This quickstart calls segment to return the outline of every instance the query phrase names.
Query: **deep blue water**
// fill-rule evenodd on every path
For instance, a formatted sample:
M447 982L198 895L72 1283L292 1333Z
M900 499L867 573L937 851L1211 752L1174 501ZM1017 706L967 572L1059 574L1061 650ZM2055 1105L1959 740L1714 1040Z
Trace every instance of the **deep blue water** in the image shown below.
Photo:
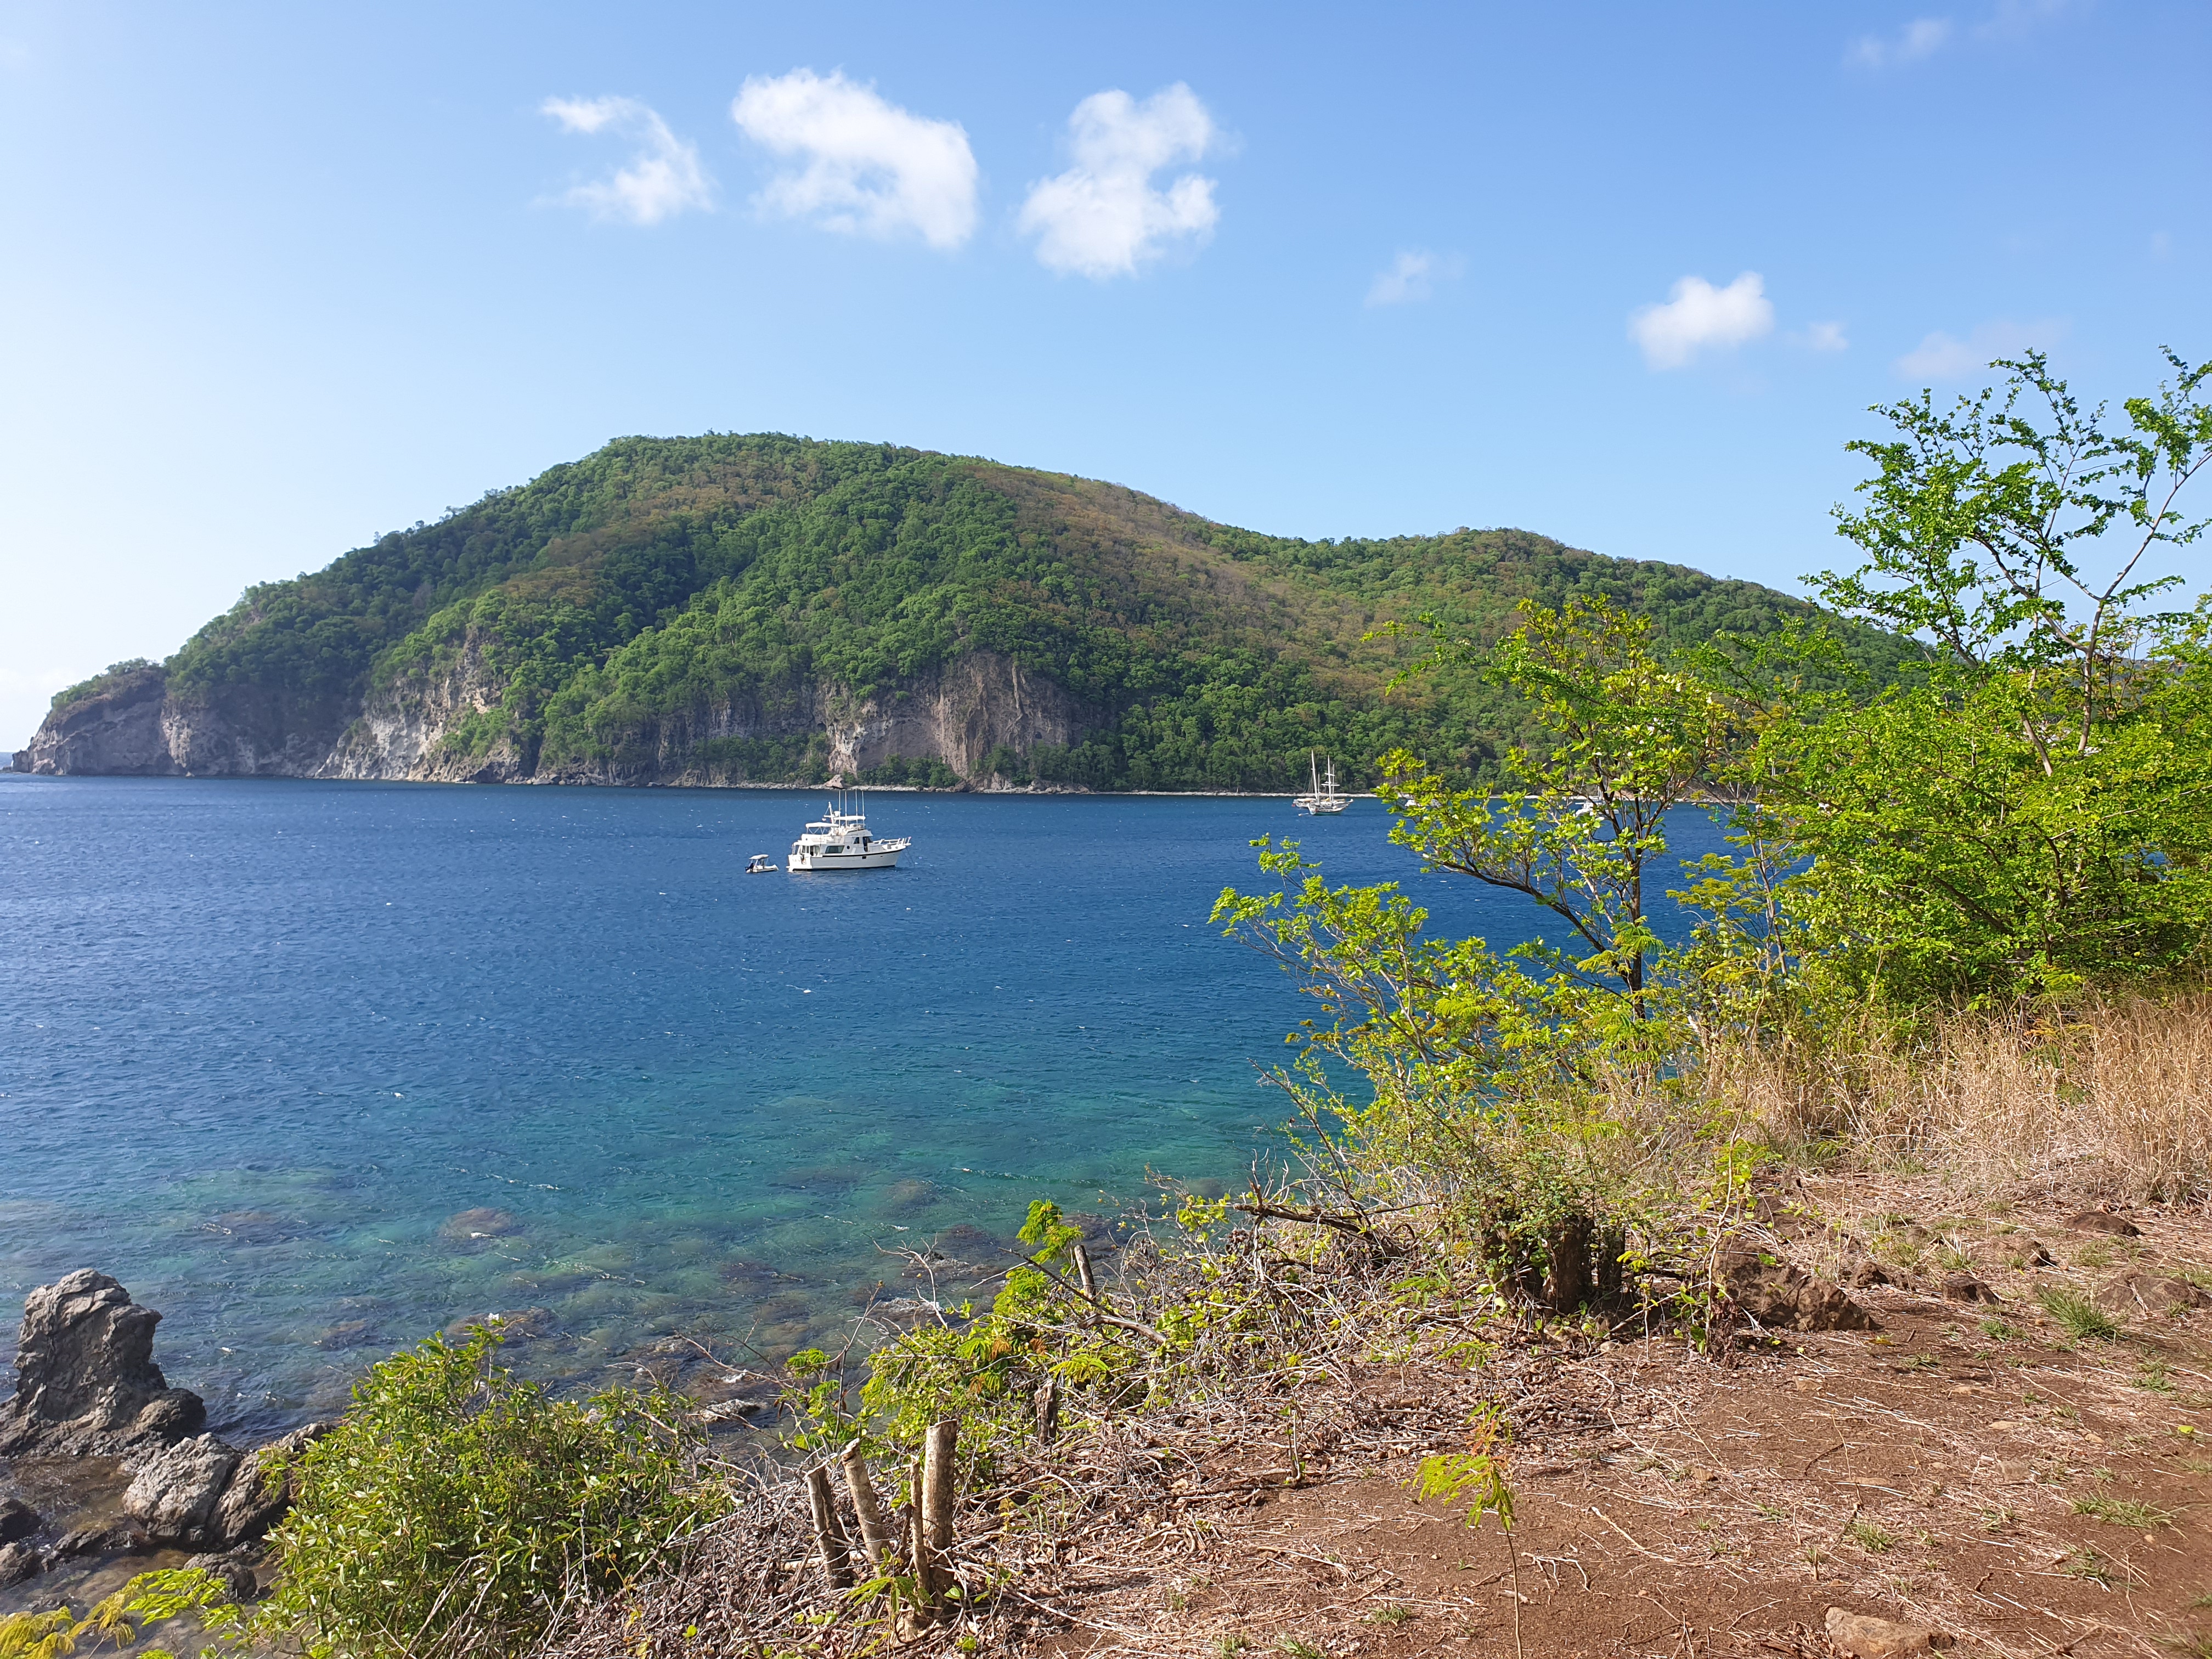
M744 878L748 854L782 854L818 793L0 777L0 1298L91 1264L167 1314L158 1352L172 1379L205 1394L217 1424L261 1431L335 1406L362 1364L428 1331L493 1310L544 1308L562 1336L527 1363L585 1378L673 1334L777 1350L836 1335L888 1269L880 1249L963 1224L1005 1236L1037 1195L1101 1212L1142 1194L1146 1174L1231 1182L1268 1147L1282 1097L1255 1084L1303 1002L1274 966L1206 925L1222 885L1254 884L1250 837L1299 833L1334 879L1403 879L1450 929L1518 938L1523 909L1464 880L1419 875L1371 800L1334 820L1297 822L1285 800L876 794L871 827L917 842L896 872Z

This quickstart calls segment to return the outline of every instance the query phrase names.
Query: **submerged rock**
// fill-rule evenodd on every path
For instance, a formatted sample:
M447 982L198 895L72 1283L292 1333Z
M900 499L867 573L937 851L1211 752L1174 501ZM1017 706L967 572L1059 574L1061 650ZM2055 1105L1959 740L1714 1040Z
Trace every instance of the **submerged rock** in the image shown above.
M520 1231L522 1224L514 1215L504 1210L489 1207L477 1207L457 1212L441 1224L437 1231L440 1237L452 1243L468 1243L505 1237Z
M152 1358L154 1331L162 1316L137 1304L116 1279L94 1270L83 1268L27 1296L19 1340L16 1393L0 1405L0 1453L125 1453L159 1446L198 1432L206 1420L204 1402L188 1390L171 1388Z

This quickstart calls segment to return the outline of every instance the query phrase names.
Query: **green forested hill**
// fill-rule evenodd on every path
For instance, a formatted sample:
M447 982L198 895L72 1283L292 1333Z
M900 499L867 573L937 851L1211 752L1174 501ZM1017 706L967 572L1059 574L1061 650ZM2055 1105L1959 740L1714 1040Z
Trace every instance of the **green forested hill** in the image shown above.
M1516 530L1343 542L1286 540L1218 526L1115 485L901 448L762 435L624 440L430 524L388 535L313 574L254 588L166 664L167 696L202 708L246 700L353 720L366 702L395 706L465 676L471 697L441 719L435 747L453 775L474 756L506 756L506 775L817 781L831 763L831 744L804 710L829 687L843 707L892 703L929 674L983 653L1064 692L1067 742L999 747L965 774L1115 788L1278 788L1302 781L1310 749L1334 754L1346 781L1365 781L1376 755L1400 742L1480 770L1521 726L1522 711L1474 678L1385 699L1383 685L1412 645L1361 638L1380 623L1431 610L1466 631L1492 637L1522 600L1599 592L1652 616L1671 640L1698 641L1723 628L1760 631L1808 607L1773 591L1668 565L1608 559ZM962 768L951 756L893 753L867 769L875 778L951 782ZM1893 666L1902 643L1863 631L1853 637L1878 676ZM97 680L64 694L57 707L102 691Z

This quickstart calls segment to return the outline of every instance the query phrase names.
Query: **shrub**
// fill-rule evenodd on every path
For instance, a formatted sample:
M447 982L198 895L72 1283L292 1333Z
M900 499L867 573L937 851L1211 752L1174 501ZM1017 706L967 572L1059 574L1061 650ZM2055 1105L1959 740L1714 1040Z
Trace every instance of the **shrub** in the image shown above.
M720 1504L714 1488L689 1480L663 1400L616 1389L581 1402L558 1401L493 1362L497 1335L481 1331L457 1346L437 1336L378 1364L355 1387L352 1407L337 1429L307 1449L291 1472L297 1494L291 1513L272 1536L282 1565L276 1589L252 1616L253 1635L297 1644L311 1656L366 1659L432 1651L464 1629L474 1651L514 1651L539 1632L567 1593L605 1590L637 1578Z

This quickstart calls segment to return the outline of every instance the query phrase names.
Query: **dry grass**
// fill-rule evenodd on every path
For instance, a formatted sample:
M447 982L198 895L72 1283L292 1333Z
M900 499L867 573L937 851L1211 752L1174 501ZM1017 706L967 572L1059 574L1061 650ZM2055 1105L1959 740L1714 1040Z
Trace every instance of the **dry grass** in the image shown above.
M2159 1000L2100 1001L2056 1014L2042 1010L1945 1017L1912 1042L1864 1035L1812 1059L1790 1052L1715 1056L1707 1065L1707 1093L1747 1113L1780 1144L1800 1146L1828 1142L1926 1166L1960 1182L1985 1188L2022 1180L2048 1181L2096 1198L2187 1202L2212 1200L2212 994L2197 991Z

